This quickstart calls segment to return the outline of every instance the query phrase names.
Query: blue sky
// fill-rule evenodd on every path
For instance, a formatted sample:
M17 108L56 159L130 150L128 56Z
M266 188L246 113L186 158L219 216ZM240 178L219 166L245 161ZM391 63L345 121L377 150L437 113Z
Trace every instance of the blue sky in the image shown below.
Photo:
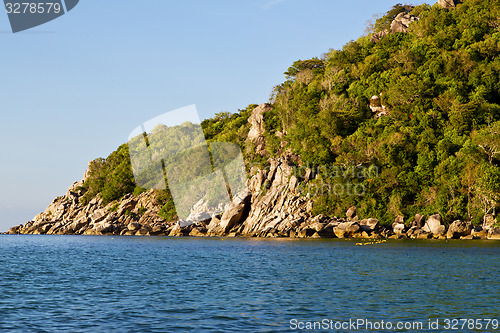
M383 14L398 0L356 1L314 0L192 0L179 1L159 0L80 0L80 4L67 14L42 26L12 35L6 13L0 14L1 66L1 110L3 129L0 133L1 156L0 171L3 185L0 189L0 232L31 219L45 208L56 196L63 195L72 183L81 179L88 162L94 158L106 156L127 140L128 134L141 123L160 114L195 103L201 117L206 118L220 111L234 112L253 103L259 104L268 101L272 88L284 80L283 72L296 60L320 56L332 48L341 48L343 44L362 35L374 14Z

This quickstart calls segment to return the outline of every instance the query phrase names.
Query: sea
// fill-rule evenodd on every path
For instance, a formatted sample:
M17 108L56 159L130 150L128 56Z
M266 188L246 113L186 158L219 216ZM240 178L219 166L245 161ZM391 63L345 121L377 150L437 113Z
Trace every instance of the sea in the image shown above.
M1 235L0 240L0 332L305 332L500 332L500 241L410 241L364 242L357 240L318 239L191 238L84 236Z

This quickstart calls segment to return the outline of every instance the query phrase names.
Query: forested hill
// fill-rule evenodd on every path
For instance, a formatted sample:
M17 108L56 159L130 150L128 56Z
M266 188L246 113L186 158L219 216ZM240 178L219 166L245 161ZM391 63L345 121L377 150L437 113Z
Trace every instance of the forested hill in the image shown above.
M432 5L407 6L397 4L384 16L376 20L370 33L346 44L341 50L333 50L316 58L296 61L286 72L286 79L273 90L270 109L263 113L265 147L259 152L247 138L250 126L248 120L255 105L233 114L222 113L202 123L207 140L237 142L243 147L248 166L259 162L263 167L269 158L284 154L293 154L297 165L310 167L316 174L316 181L324 185L359 185L363 193L339 193L325 191L314 198L314 214L343 215L348 207L356 205L361 216L368 216L392 223L395 217L440 213L446 222L458 219L480 222L485 214L495 214L500 206L500 29L500 4L498 0L465 0L461 3L449 0ZM128 158L127 146L125 145L105 159L96 161L90 169L90 177L83 186L87 202L100 192L105 201L110 202L132 192L140 193L141 189L135 188ZM351 167L379 170L364 177L347 173L319 171ZM164 193L162 215L168 219L176 215L168 193Z

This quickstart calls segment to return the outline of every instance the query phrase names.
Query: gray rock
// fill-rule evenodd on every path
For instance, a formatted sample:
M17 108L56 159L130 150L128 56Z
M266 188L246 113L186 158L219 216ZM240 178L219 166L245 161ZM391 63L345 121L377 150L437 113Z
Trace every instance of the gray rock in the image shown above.
M393 230L395 234L404 234L405 232L406 227L405 225L401 223L398 223L393 226Z
M333 228L334 234L339 238L350 238L354 237L362 232L361 228L357 222L344 222Z
M380 228L380 224L378 220L373 218L368 218L370 219L364 219L360 221L358 221L358 223L363 231L370 232L378 231Z
M393 223L398 224L405 224L404 220L404 216L400 216L402 215L398 216L395 218L395 222Z
M415 227L419 229L423 228L425 224L425 217L424 215L416 214L413 222L412 223L412 227Z
M459 4L463 3L463 1L461 0L438 0L438 5L445 9L454 8Z
M471 223L467 223L459 220L455 220L449 227L446 236L449 239L459 239L462 237L468 236L470 235L473 228L472 224Z
M371 40L372 41L376 43L380 41L381 39L389 34L389 31L387 30L382 30L384 31L377 32L372 35Z
M194 227L189 234L189 236L196 237L201 237L206 236L207 230L206 228L198 227Z
M441 224L442 219L440 215L439 214L435 214L435 215L430 216L427 221L423 228L424 231L435 235L439 235L444 233L445 231L445 226Z
M392 33L405 33L407 32L410 25L412 23L419 20L419 18L415 16L408 13L403 12L398 14L394 20L392 21L390 29Z
M107 222L105 222L100 224L99 224L94 228L97 234L103 234L112 233L114 229L112 224Z
M260 105L252 111L252 113L248 120L251 125L248 135L248 140L254 143L255 147L255 152L264 156L265 152L265 141L264 136L265 130L263 114L271 110L272 106L266 103Z
M224 233L228 233L234 226L242 222L244 216L245 210L248 206L251 195L249 192L245 192L236 196L228 209L224 213L221 219L220 226Z
M133 223L128 224L127 229L131 231L137 231L141 229L142 227L142 225L141 224L136 222L131 222Z

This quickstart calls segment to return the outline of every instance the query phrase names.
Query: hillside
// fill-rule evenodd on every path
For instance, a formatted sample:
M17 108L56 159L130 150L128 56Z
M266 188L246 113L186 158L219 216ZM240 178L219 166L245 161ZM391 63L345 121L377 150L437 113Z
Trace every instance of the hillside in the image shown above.
M275 87L269 105L251 105L235 113L221 113L202 122L207 141L238 143L242 149L249 174L252 193L238 213L240 219L212 229L212 234L237 233L255 236L290 222L287 236L293 228L297 234L305 222L328 224L330 220L355 222L354 217L376 219L391 231L395 220L407 229L418 224L416 216L439 216L439 222L447 226L458 220L477 225L487 222L489 226L497 224L496 214L500 207L500 28L500 3L492 0L439 1L436 5L396 5L384 16L376 20L370 33L346 44L341 50L332 50L317 58L296 61L285 73L287 80ZM126 224L137 223L139 230L145 220L168 224L159 233L175 229L176 211L169 190L148 191L135 185L126 143L105 159L98 159L90 163L85 179L72 188L74 209L79 210L79 218L88 218L91 205L116 213L115 218ZM263 201L270 192L277 191L280 186L286 186L286 193L276 194L285 206ZM358 207L345 221L333 216L343 216L352 207ZM58 219L44 215L39 220L58 224ZM122 204L127 200L135 201L130 210ZM281 175L278 181L275 174L279 168ZM68 223L74 216L66 212L67 216ZM262 194L262 185L270 191ZM294 175L296 184L288 182ZM278 223L274 217L283 215Z

